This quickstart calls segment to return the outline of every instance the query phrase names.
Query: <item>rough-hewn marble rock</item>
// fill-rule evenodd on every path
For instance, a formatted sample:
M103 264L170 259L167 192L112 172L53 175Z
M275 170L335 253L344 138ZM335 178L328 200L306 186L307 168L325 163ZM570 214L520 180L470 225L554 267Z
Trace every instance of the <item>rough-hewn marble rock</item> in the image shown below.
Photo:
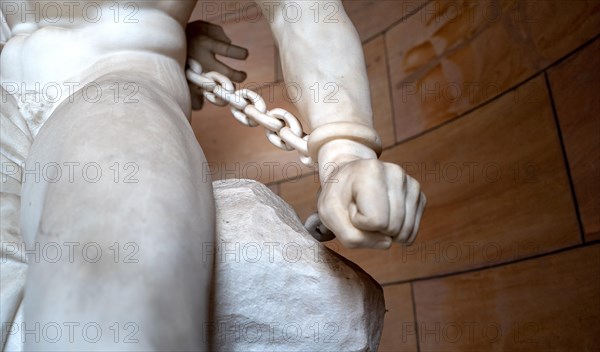
M230 180L214 183L217 212L217 232L218 240L213 253L216 265L213 322L206 329L207 336L213 336L214 350L245 351L376 351L383 324L384 306L383 293L380 285L356 265L335 253L314 239L303 227L295 212L283 201L262 184L247 180Z

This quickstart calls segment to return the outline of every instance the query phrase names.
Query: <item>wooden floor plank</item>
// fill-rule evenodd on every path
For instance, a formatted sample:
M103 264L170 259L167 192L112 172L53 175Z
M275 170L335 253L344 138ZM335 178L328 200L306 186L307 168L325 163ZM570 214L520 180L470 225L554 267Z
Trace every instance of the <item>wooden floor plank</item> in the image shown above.
M551 84L554 100L571 173L584 229L587 240L600 239L600 100L597 95L600 90L600 39L596 41L572 57L549 71L548 76Z
M386 33L396 126L397 141L405 140L449 120L498 95L538 72L600 33L600 3L596 1L522 1L512 0L502 1L481 0L468 2L450 1L433 1L413 16L395 26Z
M398 285L384 286L384 294L386 305L386 311L383 331L381 341L378 350L380 352L410 352L417 352L416 334L413 310L413 303L410 284L402 284Z
M600 274L600 245L595 245L491 269L439 279L422 281L414 283L414 295L419 332L420 351L596 351L600 343L600 286L597 281Z
M365 59L369 81L373 113L374 126L381 138L384 148L395 144L391 99L389 91L389 76L386 62L385 43L383 36L379 36L364 45Z
M346 12L358 31L360 38L364 41L384 31L396 22L410 15L426 2L426 0L344 0L343 5Z

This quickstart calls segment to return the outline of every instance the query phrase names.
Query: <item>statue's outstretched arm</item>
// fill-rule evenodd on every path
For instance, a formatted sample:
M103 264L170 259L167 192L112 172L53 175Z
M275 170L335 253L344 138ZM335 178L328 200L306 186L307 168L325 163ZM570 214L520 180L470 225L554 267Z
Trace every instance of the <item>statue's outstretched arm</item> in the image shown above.
M326 226L331 229L346 247L389 248L393 241L410 242L414 240L427 199L420 191L420 184L397 165L377 160L381 142L373 129L372 114L368 81L362 48L356 30L344 11L341 1L280 1L262 0L258 2L269 21L280 52L283 71L286 82L300 85L302 96L296 104L300 112L308 121L313 131L309 140L309 152L318 159L322 190L318 203L319 215Z

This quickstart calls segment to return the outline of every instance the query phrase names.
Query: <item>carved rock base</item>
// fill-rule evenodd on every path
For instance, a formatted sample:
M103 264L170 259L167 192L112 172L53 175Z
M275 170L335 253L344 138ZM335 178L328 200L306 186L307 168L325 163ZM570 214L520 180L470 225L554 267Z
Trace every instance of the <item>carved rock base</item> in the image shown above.
M213 182L217 211L217 243L214 250L215 270L212 323L206 332L213 336L213 350L240 351L376 351L382 330L385 307L381 286L360 268L315 240L304 228L294 211L283 201L262 184L248 180L230 180Z

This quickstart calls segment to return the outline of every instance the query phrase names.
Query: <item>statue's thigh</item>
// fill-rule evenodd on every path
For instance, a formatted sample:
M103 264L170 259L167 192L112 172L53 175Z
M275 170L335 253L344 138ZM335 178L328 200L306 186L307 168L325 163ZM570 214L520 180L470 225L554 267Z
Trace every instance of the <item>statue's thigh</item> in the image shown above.
M214 237L214 203L210 179L203 174L205 158L181 109L168 97L147 84L136 83L137 94L130 96L131 91L115 94L113 78L98 83L102 90L102 97L88 96L82 90L57 108L34 142L27 162L24 180L21 223L28 248L38 248L39 258L31 257L26 292L26 320L100 321L103 330L109 331L111 322L145 327L146 331L139 331L144 348L171 346L198 348L198 335L189 331L200 328L205 319L212 264L202 253L205 248L211 248Z

